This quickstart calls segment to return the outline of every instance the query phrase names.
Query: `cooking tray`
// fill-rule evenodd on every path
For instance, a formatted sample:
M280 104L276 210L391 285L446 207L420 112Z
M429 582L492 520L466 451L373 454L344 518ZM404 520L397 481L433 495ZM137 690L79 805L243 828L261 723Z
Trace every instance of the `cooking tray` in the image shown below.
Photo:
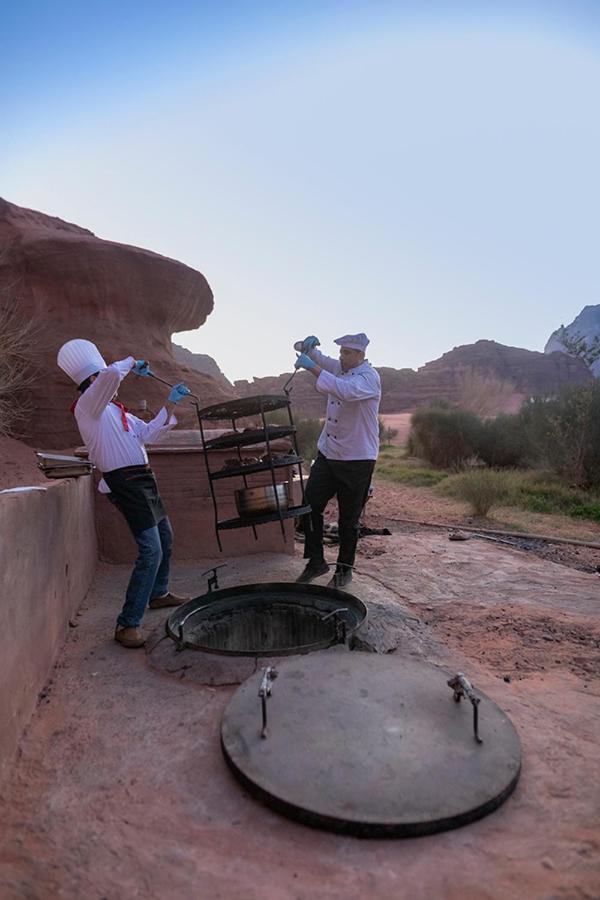
M268 437L269 441L292 435L296 432L296 428L290 425L282 426L269 425L267 428L250 428L237 432L225 434L218 437L207 440L204 445L206 449L222 449L246 446L265 442Z
M286 395L267 395L255 395L205 407L198 412L202 418L210 419L214 421L221 420L242 418L289 407L290 401Z
M93 468L92 463L85 459L79 457L59 454L54 454L41 451L36 451L38 466L48 478L56 478L77 477L83 475L90 474Z

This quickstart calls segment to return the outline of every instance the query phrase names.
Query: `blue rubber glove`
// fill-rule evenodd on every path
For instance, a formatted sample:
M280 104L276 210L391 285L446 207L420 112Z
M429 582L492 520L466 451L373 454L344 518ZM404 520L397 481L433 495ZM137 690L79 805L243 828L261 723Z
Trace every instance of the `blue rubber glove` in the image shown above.
M168 399L170 402L177 403L185 397L190 394L190 389L183 383L177 383L172 389L168 396Z
M307 353L314 349L318 346L320 346L320 342L318 338L314 335L310 335L304 339L302 348L303 352Z
M301 341L297 341L294 345L294 349L298 352L302 352L307 353L314 349L318 346L320 346L320 342L318 338L314 335L310 335Z
M132 370L136 375L143 376L148 376L151 374L150 369L150 365L148 361L144 360L137 360Z
M315 368L317 364L308 356L303 352L297 359L294 365L295 369L303 368L307 370L310 370Z

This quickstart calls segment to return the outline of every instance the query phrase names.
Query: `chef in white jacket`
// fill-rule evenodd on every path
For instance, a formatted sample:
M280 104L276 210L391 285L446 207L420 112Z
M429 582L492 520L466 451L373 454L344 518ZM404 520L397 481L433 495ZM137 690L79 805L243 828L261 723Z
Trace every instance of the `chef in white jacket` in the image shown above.
M311 505L312 512L304 517L305 548L304 556L308 561L297 582L309 582L330 570L323 553L323 512L330 499L337 497L339 512L339 549L336 570L328 586L340 588L351 582L359 531L359 520L369 489L379 447L379 426L378 417L381 389L379 374L364 357L369 340L365 333L341 336L334 341L340 348L338 359L326 356L318 350L319 340L311 335L293 346L300 353L294 368L304 368L316 378L315 386L317 391L327 396L326 420L318 442L318 455L311 469L305 492L306 501Z
M96 346L88 340L74 339L63 345L58 353L57 364L77 385L80 396L71 407L91 461L104 475L98 487L119 510L125 518L138 546L138 556L127 588L124 606L117 620L115 639L125 647L134 648L143 646L144 640L139 627L148 603L152 609L179 605L186 600L171 593L168 587L173 535L145 449L144 444L157 438L176 424L177 420L171 413L171 404L176 403L189 393L189 389L180 383L172 389L167 403L149 424L131 414L116 399L116 392L122 380L132 371L141 376L149 376L148 362L130 357L107 366Z

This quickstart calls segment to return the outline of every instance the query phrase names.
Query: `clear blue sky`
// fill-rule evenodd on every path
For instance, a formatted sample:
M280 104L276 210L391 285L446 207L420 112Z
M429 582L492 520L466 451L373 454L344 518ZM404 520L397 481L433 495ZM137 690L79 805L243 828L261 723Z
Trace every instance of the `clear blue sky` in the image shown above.
M203 272L215 293L215 310L203 328L175 338L190 349L212 355L230 379L290 371L294 357L291 343L309 332L320 336L327 353L334 337L352 330L371 335L370 360L377 365L417 367L457 345L485 338L540 351L554 328L573 319L585 304L599 303L600 133L600 4L595 2L342 2L103 2L22 2L1 10L2 53L0 57L0 195L13 202L76 222L105 238L143 246L185 262ZM132 354L146 355L132 338Z

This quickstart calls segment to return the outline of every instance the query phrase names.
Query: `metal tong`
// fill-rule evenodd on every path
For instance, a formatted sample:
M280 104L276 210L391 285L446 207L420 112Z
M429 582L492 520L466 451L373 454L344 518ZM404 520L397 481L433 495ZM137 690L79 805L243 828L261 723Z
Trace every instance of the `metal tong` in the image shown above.
M158 381L168 387L172 389L175 385L170 383L163 379L158 376L149 370L147 374L150 377ZM198 406L201 400L195 395L190 392L186 397L188 398Z

